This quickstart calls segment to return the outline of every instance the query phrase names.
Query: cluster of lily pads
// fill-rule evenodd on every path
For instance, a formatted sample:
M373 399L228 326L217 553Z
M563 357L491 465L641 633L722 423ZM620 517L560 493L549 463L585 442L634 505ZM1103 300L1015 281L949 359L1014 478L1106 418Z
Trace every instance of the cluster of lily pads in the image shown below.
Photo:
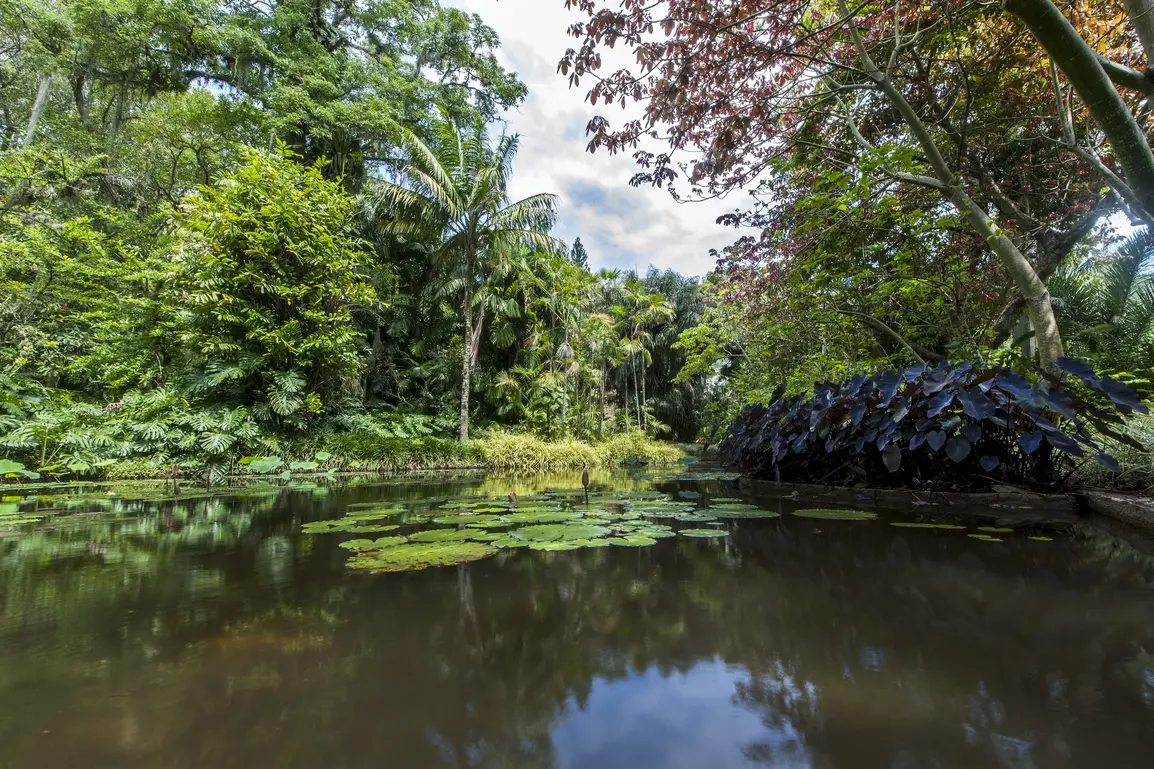
M893 521L888 525L901 528L966 531L969 537L990 542L1002 542L1002 538L994 535L1014 532L1014 528L998 526L978 526L975 533L969 531L967 526L957 524L934 522ZM821 520L866 521L876 520L878 515L873 512L844 509L803 509L792 512L793 516ZM1030 535L1029 540L1048 542L1053 541L1052 537L1040 535Z
M312 534L341 533L354 535L339 545L354 552L347 565L354 568L385 572L418 570L431 567L464 563L490 556L501 550L520 548L542 551L559 551L604 547L645 547L669 537L714 538L727 536L725 519L772 517L779 515L733 498L715 498L708 509L699 509L697 492L681 492L676 499L660 492L590 493L587 504L584 494L559 492L521 499L514 507L506 500L451 499L424 510L394 506L354 505L343 518L303 524L302 532ZM676 529L673 524L689 524Z

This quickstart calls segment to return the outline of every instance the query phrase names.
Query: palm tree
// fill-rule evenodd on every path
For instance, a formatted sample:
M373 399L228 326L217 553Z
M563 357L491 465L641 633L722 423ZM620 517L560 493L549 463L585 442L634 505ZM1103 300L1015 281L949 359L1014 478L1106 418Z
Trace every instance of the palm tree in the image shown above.
M555 195L538 194L510 203L507 190L512 161L518 149L518 136L503 136L493 146L480 119L465 130L446 117L434 127L434 140L430 145L408 130L405 135L407 159L399 174L399 183L378 181L371 197L381 218L383 231L401 239L428 243L432 268L439 272L452 271L460 274L463 329L459 440L468 440L469 404L475 331L473 311L479 283L483 284L486 270L494 263L510 258L524 247L556 252L560 244L547 234L555 221Z
M1050 287L1061 332L1071 354L1087 359L1098 369L1146 376L1154 365L1154 274L1150 271L1154 260L1154 234L1145 228L1124 241L1115 254L1095 257L1079 265L1065 265L1051 278Z

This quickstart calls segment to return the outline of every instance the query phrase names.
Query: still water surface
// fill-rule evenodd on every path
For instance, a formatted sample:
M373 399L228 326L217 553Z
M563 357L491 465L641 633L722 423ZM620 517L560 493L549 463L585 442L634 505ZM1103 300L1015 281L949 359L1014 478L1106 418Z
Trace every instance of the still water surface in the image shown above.
M925 510L885 515L877 521L816 521L793 517L786 502L781 519L725 522L732 535L723 539L666 539L649 548L615 547L552 553L515 550L466 565L398 575L350 572L340 535L301 535L300 523L339 516L351 504L577 487L576 475L545 478L449 478L299 488L162 501L132 491L40 499L68 512L0 535L0 769L96 768L329 769L727 769L731 767L946 768L1151 767L1154 763L1154 570L1123 541L1090 526L1040 542L1018 533L990 543L956 531L895 528L892 520L912 520ZM708 498L735 494L724 481L596 478L601 488L695 490Z

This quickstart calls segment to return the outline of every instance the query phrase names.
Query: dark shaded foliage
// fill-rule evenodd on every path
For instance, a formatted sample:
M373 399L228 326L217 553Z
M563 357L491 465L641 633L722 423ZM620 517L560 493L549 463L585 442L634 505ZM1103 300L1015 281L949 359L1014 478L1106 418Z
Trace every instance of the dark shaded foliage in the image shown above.
M1135 442L1117 429L1133 411L1148 412L1132 387L1097 373L1085 364L1064 357L1058 361L1060 375L1024 376L1008 369L944 363L930 369L923 365L816 386L812 398L801 395L785 398L783 386L774 393L768 405L750 405L733 421L721 446L723 460L757 476L792 482L950 488L980 490L994 483L1017 483L1045 489L1059 487L1078 463L1092 458L1109 469L1117 469L1117 460L1104 452L1095 435L1104 435L1132 446Z

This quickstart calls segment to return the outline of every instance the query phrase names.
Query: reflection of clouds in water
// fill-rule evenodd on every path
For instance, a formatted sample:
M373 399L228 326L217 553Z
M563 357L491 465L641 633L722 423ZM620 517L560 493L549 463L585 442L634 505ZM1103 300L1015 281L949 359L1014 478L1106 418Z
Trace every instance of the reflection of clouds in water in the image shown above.
M622 681L596 680L584 708L579 710L571 699L567 713L553 729L553 740L559 760L557 769L634 769L639 766L685 769L742 766L752 761L763 762L762 755L771 755L774 767L809 767L812 763L795 729L788 723L768 729L760 716L743 708L733 697L740 679L748 674L744 669L728 667L719 661L700 662L687 672L664 676L653 667Z
M1036 769L1036 764L1033 758L1033 741L999 733L996 729L1003 725L1006 719L1006 713L1004 704L991 696L984 682L979 682L977 693L970 699L970 723L961 724L968 743L975 745L985 745L990 748L1001 764L1012 769Z

